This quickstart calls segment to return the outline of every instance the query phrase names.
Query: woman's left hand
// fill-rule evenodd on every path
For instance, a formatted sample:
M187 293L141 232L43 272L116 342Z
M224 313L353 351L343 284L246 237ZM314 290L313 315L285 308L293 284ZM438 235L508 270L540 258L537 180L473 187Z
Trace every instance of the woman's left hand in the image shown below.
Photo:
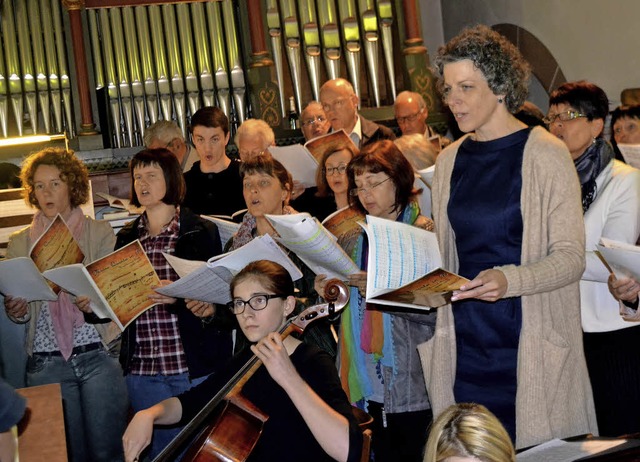
M267 369L271 377L282 387L292 377L298 374L290 359L287 351L280 334L273 332L267 335L256 344L251 346L251 350L263 363Z
M456 301L473 298L490 302L494 302L502 298L506 292L508 287L508 282L503 272L496 269L489 269L480 272L475 278L461 287L460 290L454 291L451 301Z
M77 296L75 299L75 304L79 310L85 313L89 314L93 313L93 312L90 306L91 300L89 297L85 296Z
M213 304L197 300L185 299L186 306L195 316L203 318L206 317L212 317L215 313L215 307Z
M151 294L150 293L149 297L154 303L167 304L174 304L177 300L176 298L170 297L155 292ZM173 282L169 280L160 280L160 284L151 287L152 289L156 289L170 284Z

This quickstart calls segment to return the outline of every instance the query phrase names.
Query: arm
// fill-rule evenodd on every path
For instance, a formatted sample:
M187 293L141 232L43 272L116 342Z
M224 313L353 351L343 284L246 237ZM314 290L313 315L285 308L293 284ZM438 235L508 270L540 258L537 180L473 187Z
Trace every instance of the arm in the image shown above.
M501 271L507 279L507 289L503 297L519 296L552 291L558 289L579 280L585 268L585 239L580 187L573 162L562 141L551 137L542 129L531 132L546 138L537 149L532 149L527 160L526 147L523 171L523 189L522 210L525 228L523 238L522 265L507 265L494 268Z
M172 397L161 402L149 408L136 413L127 428L123 436L123 446L125 454L125 460L128 462L137 460L141 452L150 444L153 432L153 427L155 424L164 425L169 425L179 422L182 416L182 408L181 403L178 398Z
M279 334L272 333L250 348L265 365L270 375L285 391L300 413L312 433L322 448L333 458L340 461L346 461L349 454L349 424L346 418L328 405L301 377L293 365Z
M597 242L603 237L631 244L635 244L640 233L640 171L614 163L610 181L600 193L601 197L596 199L585 216L586 237L587 241L586 266L582 279L591 281L606 282L609 277L609 272L594 252Z

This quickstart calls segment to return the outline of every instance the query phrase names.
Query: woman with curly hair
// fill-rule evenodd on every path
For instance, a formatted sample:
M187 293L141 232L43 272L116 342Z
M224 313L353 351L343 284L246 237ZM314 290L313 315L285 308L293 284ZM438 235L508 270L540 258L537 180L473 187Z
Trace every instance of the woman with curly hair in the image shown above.
M450 460L476 462L515 462L516 458L514 448L508 434L497 418L484 406L473 403L460 403L449 407L438 417L432 426L426 448L424 462L442 462Z
M421 347L426 380L435 413L456 402L475 402L484 405L498 417L518 447L526 447L550 439L597 431L590 385L582 347L578 282L585 266L585 239L579 186L567 147L541 127L530 128L513 116L526 97L529 67L513 44L486 26L478 26L465 30L440 49L435 61L443 78L443 97L465 135L438 156L432 189L434 218L444 267L471 279L452 295L452 304L438 309L436 332L432 340Z
M26 350L28 355L27 374L27 386L33 386L60 382L64 404L64 414L70 460L75 462L88 460L115 461L123 459L121 436L125 428L128 403L126 387L115 351L119 350L120 332L116 325L80 311L90 305L87 297L73 297L62 291L56 301L36 301L28 303L24 299L5 296L5 307L9 318L15 322L27 324ZM85 256L83 263L87 264L112 252L115 244L115 236L109 222L99 222L85 216L79 206L87 201L89 193L88 170L72 152L57 148L48 148L34 154L25 160L21 173L26 202L38 209L30 226L10 236L6 258L28 256L32 246L60 213Z

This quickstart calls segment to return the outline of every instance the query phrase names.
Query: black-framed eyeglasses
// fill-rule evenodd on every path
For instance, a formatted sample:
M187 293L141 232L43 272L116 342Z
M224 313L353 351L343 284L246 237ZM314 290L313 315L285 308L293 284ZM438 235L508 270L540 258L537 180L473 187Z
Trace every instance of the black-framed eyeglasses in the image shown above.
M411 115L399 117L395 117L398 124L403 124L408 122L411 123L415 121L420 113L422 112L420 109L419 111Z
M302 126L306 127L308 126L312 126L319 123L323 123L327 121L326 117L322 116L323 115L319 115L312 118L303 120L302 122Z
M567 110L556 114L552 113L548 114L547 116L543 118L543 122L549 126L557 120L562 122L566 122L580 118L589 117L585 114L581 113L578 111L571 110Z
M347 169L347 165L346 164L342 164L337 167L327 167L324 169L326 176L332 176L336 174L336 173L341 175L345 173Z
M247 304L255 311L260 311L266 308L268 304L269 300L277 298L285 298L287 295L273 294L259 294L254 296L247 300L243 300L239 298L234 299L230 302L227 305L231 312L236 315L239 315L243 313Z
M376 188L387 181L391 179L391 177L387 177L387 178L381 181L371 185L364 187L355 188L350 190L349 193L352 196L356 196L360 194L364 195L370 192L375 188Z

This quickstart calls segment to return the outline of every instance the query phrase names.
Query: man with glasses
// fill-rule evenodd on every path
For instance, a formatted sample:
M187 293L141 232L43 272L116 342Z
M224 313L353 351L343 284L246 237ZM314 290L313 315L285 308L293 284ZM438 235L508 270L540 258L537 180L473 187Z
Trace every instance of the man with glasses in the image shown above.
M440 136L432 130L432 129L426 122L428 115L428 111L425 100L419 93L408 91L404 91L399 93L394 103L394 114L399 127L403 135L420 134L431 141L437 152L443 147L449 144L447 139Z
M239 127L234 138L234 142L237 147L239 156L241 161L245 162L265 153L270 146L275 146L275 135L273 130L264 120L258 119L247 119Z
M183 172L189 171L193 165L198 159L198 155L195 149L191 145L187 144L181 130L177 124L171 121L160 120L146 128L144 136L144 143L147 148L152 149L163 148L168 150L174 154L180 163Z
M343 129L351 138L355 145L361 148L368 144L385 139L395 140L394 132L389 128L368 120L357 113L359 100L351 83L342 78L326 81L320 89L320 101L333 130Z
M331 127L321 103L317 101L311 101L303 110L301 116L301 129L306 141L319 137L328 133Z

